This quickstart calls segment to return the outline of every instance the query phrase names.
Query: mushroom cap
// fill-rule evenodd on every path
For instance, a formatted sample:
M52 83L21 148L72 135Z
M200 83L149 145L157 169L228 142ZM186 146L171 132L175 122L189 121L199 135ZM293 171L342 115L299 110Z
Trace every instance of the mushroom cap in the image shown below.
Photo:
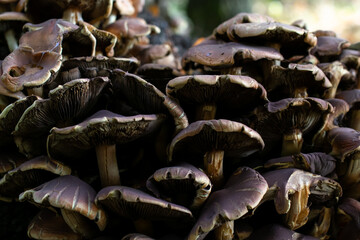
M9 105L1 112L0 117L0 145L9 145L13 140L13 136L11 135L12 131L14 131L15 128L17 123L21 117L24 111L36 100L41 99L37 96L33 95L29 96L25 97L27 98L20 99L13 103Z
M186 128L177 134L172 141L169 148L169 161L189 161L187 162L196 161L194 162L202 161L205 153L214 149L219 150L225 150L225 157L235 158L244 157L262 149L264 147L264 143L260 135L255 131L249 127L241 123L223 119L217 120L196 121L192 123Z
M325 177L301 170L292 168L280 169L264 173L263 176L266 180L269 186L269 190L266 197L264 197L263 201L274 199L274 202L276 210L279 214L285 214L289 215L286 224L293 229L303 226L307 221L307 217L309 212L309 208L307 204L309 196L311 195L311 201L317 203L323 203L333 201L342 195L342 189L339 183L329 178ZM295 195L299 193L299 199L289 197ZM295 211L291 211L292 208Z
M0 29L3 33L4 32L11 27L12 28L16 27L12 24L18 24L22 27L23 24L30 21L26 16L24 13L18 12L4 12L0 14Z
M16 168L23 163L29 159L26 158L21 154L16 151L12 151L12 149L9 151L1 151L0 156L0 175L1 177L6 173L11 170Z
M227 34L230 40L235 41L245 41L261 43L281 43L280 50L281 54L286 58L296 55L307 55L310 48L315 46L317 42L317 39L314 34L310 32L305 29L301 28L291 25L285 24L278 22L262 22L258 23L250 23L234 24L230 26L227 30Z
M329 130L327 136L327 138L332 147L332 150L330 154L339 159L343 162L347 159L349 160L353 157L357 158L355 153L358 153L360 149L360 132L357 131L351 128L347 128L341 127L338 128L334 128Z
M313 153L302 153L295 155L276 158L271 159L265 162L264 166L267 168L271 168L274 167L278 169L285 168L296 168L316 174L323 176L326 176L330 174L335 170L336 164L336 160L331 156L327 154L320 152L315 152Z
M339 92L336 94L336 98L342 99L346 101L349 105L350 109L351 108L356 105L360 105L358 104L360 101L360 89L353 89L351 90L346 90ZM358 106L357 108L359 108Z
M287 67L283 67L279 65L272 66L271 71L270 78L264 83L265 87L269 93L277 88L280 88L288 94L288 95L284 97L296 97L294 93L296 89L301 88L306 88L309 95L312 96L322 96L326 90L333 86L321 69L315 65L311 64L298 64L290 63Z
M13 92L17 92L26 88L30 88L43 86L46 83L52 81L55 77L61 66L61 60L62 56L58 53L46 51L44 52L34 52L34 49L27 47L22 47L20 46L7 56L2 63L3 73L0 78L5 87L9 90Z
M40 1L30 0L26 0L25 7L25 11L31 20L36 23L45 21L52 18L62 18L64 11L68 9L72 8L76 9L81 12L85 21L90 21L104 18L108 17L111 11L113 4L113 0L52 0ZM42 10L46 9L46 11Z
M185 207L162 200L154 197L140 190L124 186L111 186L101 189L98 193L95 200L96 204L102 206L109 211L114 212L123 217L134 219L142 218L152 220L163 220L167 221L174 220L183 220L186 222L191 221L193 217L191 211Z
M344 100L336 98L331 98L333 99L326 99L326 101L327 101L333 106L334 112L330 114L328 121L327 127L330 129L341 124L343 118L349 110L349 104Z
M229 19L222 23L214 29L214 35L218 38L225 39L223 40L228 41L230 40L227 35L227 33L228 29L234 25L246 23L253 23L270 22L274 22L276 21L272 18L268 16L255 13L238 13L237 15Z
M38 151L45 147L46 136L47 136L51 128L55 126L69 126L84 119L92 111L98 100L102 91L109 82L109 79L104 77L97 77L99 78L87 79L80 79L74 80L63 85L61 85L49 92L49 99L40 100L36 100L24 113L17 124L13 133L16 139L16 143L22 153L26 155L36 155ZM31 147L37 144L40 144L40 149L35 149Z
M108 25L103 29L110 32L117 36L120 41L124 38L130 38L128 39L136 38L149 35L150 34L155 33L159 33L160 29L156 26L147 24L145 20L141 18L133 17L131 18L122 18L109 25Z
M213 104L217 105L217 118L226 118L223 116L238 116L242 114L245 115L249 113L257 107L268 102L265 88L253 78L245 76L235 75L194 75L190 76L183 76L175 78L168 82L166 89L166 94L171 97L176 99L189 115L190 115L191 110L194 110L194 105Z
M153 131L157 129L164 119L164 115L147 115L125 116L119 115L106 110L100 110L82 122L76 125L63 128L52 128L48 137L47 145L49 153L53 151L65 152L72 148L85 149L89 149L98 145L109 144L107 145L119 144L123 144L137 139L152 133Z
M114 94L118 100L122 100L132 107L138 112L142 114L155 114L164 113L169 115L173 118L177 132L183 129L188 126L188 120L186 115L181 107L175 102L168 97L153 85L138 76L133 74L127 73L121 70L113 70L113 76L111 77ZM126 115L128 113L121 113ZM137 94L132 94L135 92Z
M246 214L251 210L257 207L268 188L266 181L259 173L252 169L247 167L241 167L232 174L225 186L221 189L212 193L202 209L197 221L193 227L187 238L188 240L203 239L213 229L228 221L232 221L240 218Z
M229 43L217 44L202 44L191 47L183 56L182 60L182 64L185 69L192 67L205 66L215 69L226 68L237 66L241 66L247 62L252 62L263 59L272 60L283 60L283 56L276 50L274 48L262 46L248 45L240 43L228 42Z
M312 49L311 50L311 54L315 55L317 57L322 60L324 57L328 57L339 56L344 48L346 48L350 46L350 44L347 40L340 38L332 36L321 36L317 37L317 42L316 46Z
M197 168L187 163L183 163L177 166L167 167L156 170L153 175L149 177L146 183L146 187L157 197L163 199L169 197L170 199L174 199L172 197L177 194L182 194L187 195L190 200L188 205L191 209L195 209L200 207L204 203L208 197L212 189L212 185L208 176L204 172Z
M59 176L68 175L71 173L71 169L67 166L58 161L52 160L45 156L40 156L33 159L27 161L23 163L14 169L7 172L0 180L0 197L4 199L13 200L17 200L19 194L28 189L30 189Z
M95 222L100 230L104 230L106 225L106 217L105 212L94 203L96 193L94 189L89 185L75 176L68 175L56 178L39 186L21 193L19 196L19 201L28 201L37 205L48 207L53 207L73 211Z
M339 204L337 211L337 222L338 232L337 239L351 239L358 240L359 238L358 239L360 232L360 226L359 217L360 203L356 199L350 198L344 198L341 204Z
M254 231L248 239L251 240L293 240L297 239L306 240L315 240L319 239L311 236L301 234L287 228L279 224L270 224L272 225L267 225L262 227L257 230Z
M129 234L128 234L121 239L122 240L154 240L156 239L147 236L143 234L137 233L131 233Z
M309 97L307 98L287 98L274 102L270 102L265 105L266 111L260 118L257 124L256 130L262 137L265 143L265 148L263 153L267 153L271 152L275 153L279 153L281 149L281 143L284 134L294 129L300 130L305 141L309 146L313 146L313 141L320 132L325 128L329 114L334 110L331 104L321 99Z
M35 216L29 224L27 231L28 237L35 239L56 239L77 240L81 240L83 237L79 234L76 233L67 225L62 216L51 210L47 209L41 209L39 213Z

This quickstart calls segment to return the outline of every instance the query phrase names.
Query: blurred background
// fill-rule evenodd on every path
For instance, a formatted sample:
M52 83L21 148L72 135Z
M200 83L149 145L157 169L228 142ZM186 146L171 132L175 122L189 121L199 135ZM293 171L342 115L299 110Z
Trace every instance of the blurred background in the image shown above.
M309 31L320 30L332 30L336 32L339 37L347 39L352 43L360 41L360 0L258 0L160 0L146 0L148 9L165 18L179 34L188 34L194 39L210 35L216 26L240 12L254 12L268 15L281 22L289 24L297 20L301 19L305 21L307 27ZM156 8L152 6L160 6Z

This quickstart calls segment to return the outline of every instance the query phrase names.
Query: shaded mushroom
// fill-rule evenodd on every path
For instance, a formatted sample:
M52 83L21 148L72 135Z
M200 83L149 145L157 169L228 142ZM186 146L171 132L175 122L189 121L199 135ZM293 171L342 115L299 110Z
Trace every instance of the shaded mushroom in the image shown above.
M158 169L153 175L149 177L146 183L146 186L155 196L180 205L188 207L191 209L197 209L201 207L210 194L212 187L210 180L206 174L197 168L187 163L179 164L181 165Z
M117 162L116 149L116 144L122 144L130 142L150 134L158 129L164 119L164 115L147 115L125 116L119 115L106 110L100 110L82 122L76 125L63 128L52 128L48 137L47 144L47 148L50 155L54 152L69 153L80 150L95 148L100 176L102 186L120 185L120 176Z
M28 201L38 206L59 208L65 221L74 232L79 233L84 237L89 238L97 234L98 230L104 230L106 225L106 216L104 211L100 208L96 206L94 202L96 194L95 190L91 186L74 176L68 175L66 176L58 177L35 188L25 191L19 195L19 201ZM92 225L94 223L98 226L94 228Z
M175 136L172 141L169 148L169 162L183 161L192 162L193 164L202 166L205 172L209 177L215 188L218 189L222 186L225 180L223 170L223 161L227 158L242 158L262 149L264 147L264 143L260 135L252 129L241 123L223 119L217 120L208 120L194 122Z
M284 214L284 223L291 229L296 229L306 224L310 210L308 202L309 198L311 202L318 203L330 203L336 201L342 194L342 189L339 183L329 178L328 178L301 170L292 168L275 170L263 174L263 176L266 180L269 186L269 189L262 201L274 200L275 207L278 214Z
M348 126L358 131L360 131L360 89L352 89L354 90L350 90L342 91L336 94L336 98L342 99L346 101L349 105L350 108L348 113L346 113L344 120L347 126Z
M317 240L319 239L311 236L308 236L291 230L279 224L271 224L262 227L257 230L255 230L253 234L247 239L252 240L277 240L281 239L292 240L299 240L297 239L306 240Z
M246 116L252 112L256 107L265 104L267 101L266 89L254 79L250 77L237 75L193 75L191 76L183 76L175 78L168 82L166 89L166 94L171 97L177 100L184 109L187 114L192 121L203 120L208 120L218 118L234 119L240 116Z
M265 180L259 173L252 169L247 167L241 167L233 173L223 188L212 193L202 209L197 221L193 227L187 238L189 240L199 240L204 239L209 232L213 230L215 231L215 239L233 239L233 235L234 231L233 226L233 221L242 217L257 207L268 188L268 186ZM223 226L227 224L228 222L230 226Z
M341 53L343 49L344 49L350 46L350 44L347 40L333 36L318 36L317 38L317 42L315 47L310 50L311 54L315 56L322 62L331 62L337 59Z
M354 199L350 198L345 198L339 206L337 212L337 224L338 232L336 237L339 239L358 240L360 235L360 224L359 220L360 202Z
M264 155L271 154L271 156L277 156L280 154L283 156L297 154L301 152L304 141L306 147L313 147L313 142L317 135L325 128L329 115L333 110L331 104L321 99L307 97L309 98L288 98L280 100L276 102L270 102L265 105L265 112L259 114L259 121L257 124L256 130L261 135L265 142Z

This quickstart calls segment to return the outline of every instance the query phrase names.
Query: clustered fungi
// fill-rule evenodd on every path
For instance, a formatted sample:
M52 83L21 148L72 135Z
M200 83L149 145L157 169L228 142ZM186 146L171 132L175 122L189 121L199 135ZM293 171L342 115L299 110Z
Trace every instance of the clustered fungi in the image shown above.
M166 34L167 42L150 41L150 34L160 34L160 28L141 18L145 0L92 0L42 1L26 0L1 3L0 24L5 35L1 37L0 108L0 191L1 209L14 204L20 208L28 202L38 207L38 214L28 223L27 236L33 239L189 239L241 240L272 239L359 239L360 231L360 132L359 106L360 98L360 48L339 37L332 31L309 31L300 20L289 25L259 14L240 13L215 28L213 34L191 46L182 54L179 47L171 41L171 33ZM0 232L3 239L12 237Z

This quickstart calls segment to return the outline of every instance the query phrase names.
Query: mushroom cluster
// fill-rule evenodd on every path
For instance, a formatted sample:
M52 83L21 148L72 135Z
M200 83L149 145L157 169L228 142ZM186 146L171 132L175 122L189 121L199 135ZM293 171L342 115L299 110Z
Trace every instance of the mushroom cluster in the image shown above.
M42 1L27 0L2 2L0 21L4 23L1 49L0 92L0 214L5 209L18 208L33 216L26 223L28 237L34 239L184 239L192 240L321 239L359 239L360 189L360 50L358 46L336 36L335 32L320 30L312 32L301 21L285 24L263 15L252 13L240 13L216 27L211 35L189 47L182 53L167 31L164 42L151 41L150 34L160 34L160 27L146 22L139 13L144 11L145 0L80 0ZM1 223L0 239L16 239ZM5 216L12 219L23 218L19 215Z

